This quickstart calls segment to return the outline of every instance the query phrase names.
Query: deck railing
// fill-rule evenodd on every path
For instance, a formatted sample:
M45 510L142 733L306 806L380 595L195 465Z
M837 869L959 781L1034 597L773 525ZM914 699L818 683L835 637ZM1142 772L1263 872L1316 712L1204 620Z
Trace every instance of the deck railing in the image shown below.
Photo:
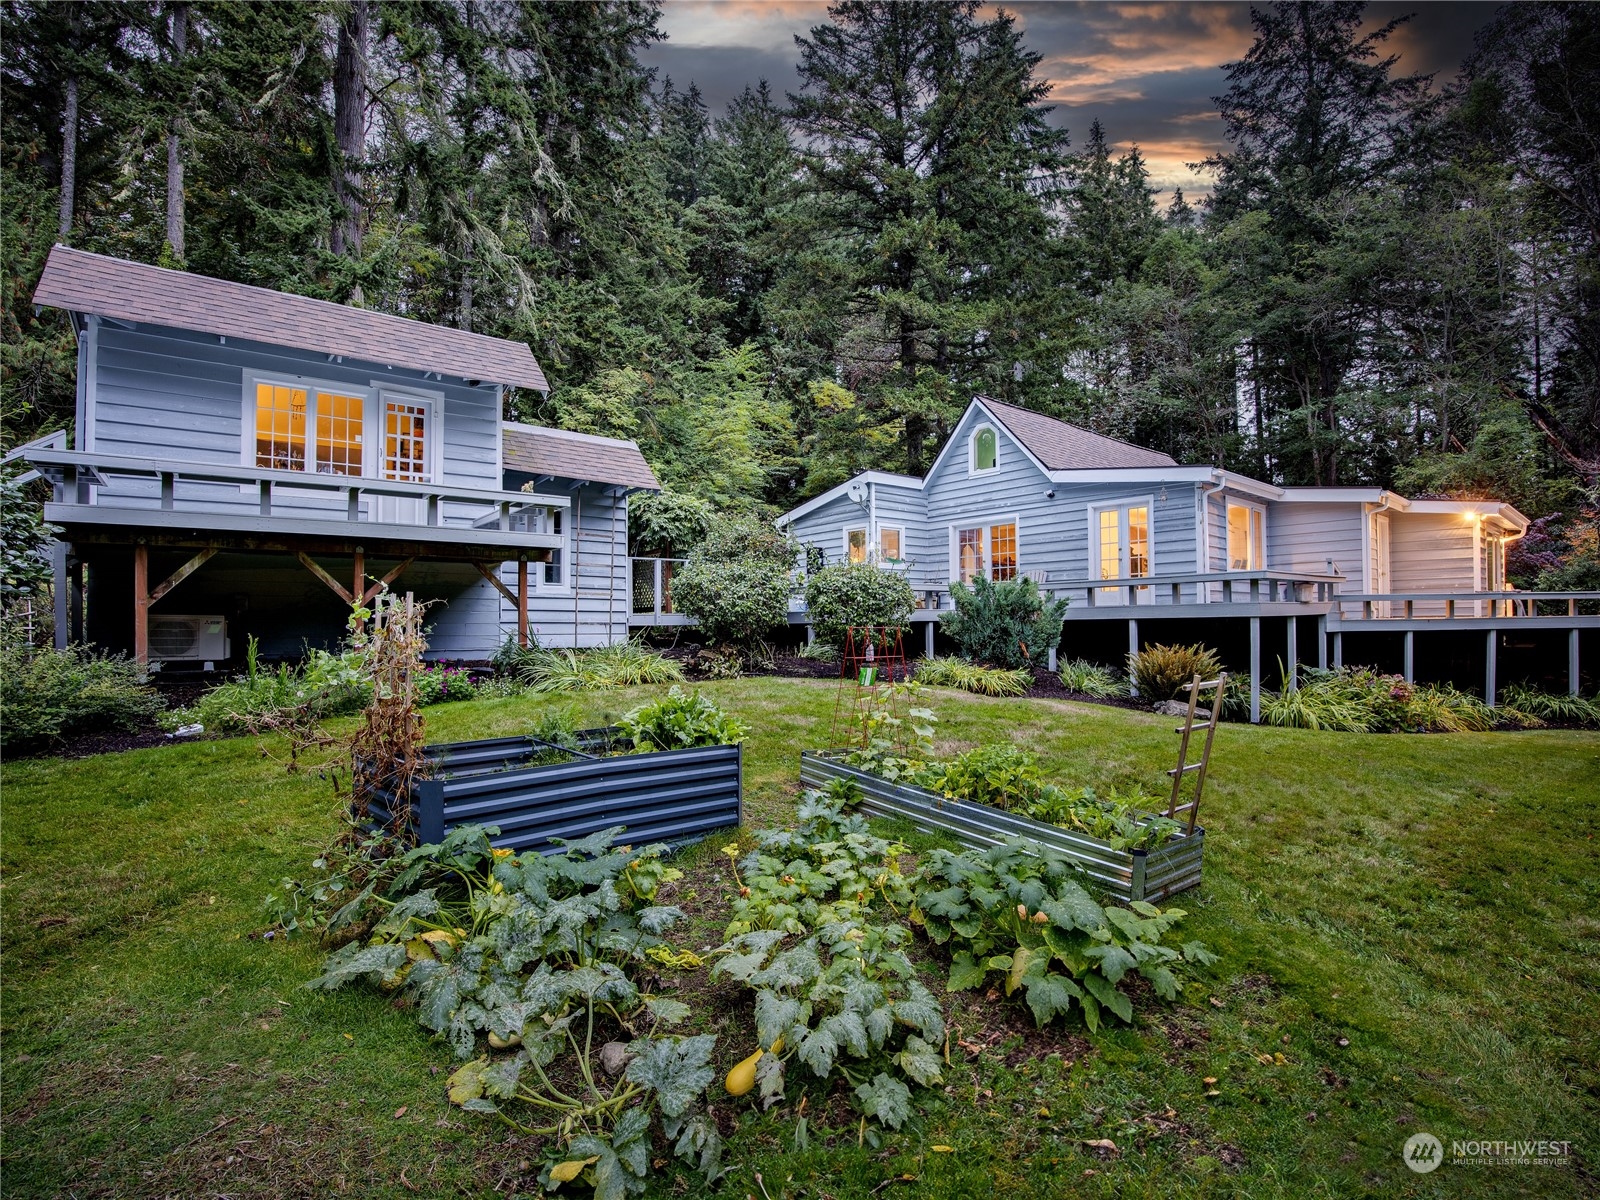
M1096 579L1059 579L1053 574L1047 574L1041 589L1068 598L1073 606L1152 606L1208 603L1225 605L1236 602L1298 604L1329 603L1336 599L1343 575L1273 571L1229 571Z
M1367 620L1377 621L1390 620L1573 617L1600 612L1600 591L1535 592L1500 591L1415 592L1342 594L1337 598L1336 609L1342 621Z
M29 450L25 460L55 487L49 518L67 521L111 521L120 514L147 515L156 512L180 513L197 525L259 524L260 519L369 524L461 533L476 541L472 530L535 546L556 545L550 514L571 508L570 497L344 475L227 466L41 448Z

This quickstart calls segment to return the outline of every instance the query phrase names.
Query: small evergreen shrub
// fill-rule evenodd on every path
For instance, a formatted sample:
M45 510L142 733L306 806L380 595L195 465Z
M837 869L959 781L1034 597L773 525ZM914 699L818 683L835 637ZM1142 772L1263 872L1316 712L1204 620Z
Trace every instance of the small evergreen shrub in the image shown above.
M826 567L808 577L805 593L809 615L819 641L842 648L850 626L904 627L915 608L916 596L902 572L882 569L871 562Z
M736 744L747 736L749 730L742 722L726 713L699 692L687 693L675 685L664 698L635 708L623 716L618 723L621 736L641 752Z
M1043 595L1032 580L1024 577L996 583L984 578L976 578L970 586L957 583L951 587L955 610L941 615L941 625L958 646L962 658L1007 669L1022 668L1047 661L1049 651L1059 646L1068 601Z
M135 730L156 717L166 707L162 697L142 681L139 665L121 656L102 655L82 646L70 646L65 650L31 647L8 634L0 648L0 748L9 753L42 748L71 735L112 730Z
M1058 672L1061 683L1067 690L1097 698L1108 698L1127 695L1127 683L1116 675L1112 670L1078 659L1061 664Z
M981 666L959 658L937 656L917 661L915 668L915 679L920 685L958 688L978 695L997 696L1020 696L1025 694L1032 683L1032 675L1025 669L1011 670Z
M1148 702L1155 703L1187 697L1183 689L1191 682L1194 675L1199 674L1203 682L1215 679L1223 668L1216 652L1200 644L1190 646L1151 645L1128 657L1128 671L1135 684L1139 696Z
M798 545L754 517L720 518L671 579L670 592L674 610L696 619L708 641L749 645L786 625Z

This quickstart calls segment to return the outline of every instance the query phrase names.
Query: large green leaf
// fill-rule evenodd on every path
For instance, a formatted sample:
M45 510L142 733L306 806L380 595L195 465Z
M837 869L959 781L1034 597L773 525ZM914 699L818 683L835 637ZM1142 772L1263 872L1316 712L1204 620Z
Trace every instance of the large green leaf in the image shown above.
M365 977L381 978L399 969L407 961L405 947L397 943L387 943L364 947L358 943L351 943L328 957L322 974L303 985L312 990L334 990L353 980Z
M883 1072L879 1072L871 1082L860 1085L854 1090L862 1111L891 1129L899 1129L910 1116L910 1092L904 1083Z
M1086 957L1099 960L1099 971L1109 983L1116 984L1123 978L1127 971L1137 967L1137 961L1129 951L1121 946L1097 944L1083 951ZM1096 972L1090 971L1087 976L1091 976Z
M641 1047L639 1042L632 1043L635 1055L628 1065L626 1073L628 1079L654 1090L662 1112L669 1116L680 1116L715 1077L709 1062L716 1039L715 1035L650 1039Z
M1091 971L1082 978L1083 985L1101 1004L1110 1009L1125 1022L1132 1022L1132 1010L1131 1001L1104 977Z
M1067 1015L1073 1000L1082 996L1082 990L1070 979L1055 972L1029 979L1026 988L1026 1001L1034 1016L1038 1026L1042 1027L1055 1017Z
M952 992L968 990L980 986L989 973L988 963L975 960L970 953L964 950L955 953L952 957L951 968L947 988Z
M942 1080L943 1059L938 1049L912 1034L906 1040L904 1047L895 1058L896 1064L914 1081L924 1086L933 1086Z

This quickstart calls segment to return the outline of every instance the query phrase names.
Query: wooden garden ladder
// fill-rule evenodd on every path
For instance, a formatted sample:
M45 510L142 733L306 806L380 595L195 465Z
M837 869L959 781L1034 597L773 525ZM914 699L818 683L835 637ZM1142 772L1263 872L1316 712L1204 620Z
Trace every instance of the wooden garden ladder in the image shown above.
M1168 772L1173 781L1167 816L1176 819L1181 813L1187 813L1186 834L1192 834L1195 829L1215 731L1219 721L1227 677L1226 672L1221 672L1216 680L1203 682L1200 674L1196 673L1187 688L1190 694L1185 723L1174 731L1181 735L1177 766ZM1190 763L1187 759L1195 726L1195 716L1201 692L1213 692L1209 709L1210 715L1203 745L1198 761ZM1183 779L1188 772L1197 772L1192 797L1184 804L1179 803Z

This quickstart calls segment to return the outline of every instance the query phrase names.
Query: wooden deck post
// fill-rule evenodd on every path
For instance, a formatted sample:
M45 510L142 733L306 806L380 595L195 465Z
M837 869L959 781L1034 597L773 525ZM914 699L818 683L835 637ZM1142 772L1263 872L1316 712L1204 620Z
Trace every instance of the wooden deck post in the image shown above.
M1326 615L1316 617L1317 657L1317 666L1319 670L1326 670L1328 666L1328 655L1326 621Z
M1488 707L1492 708L1496 707L1497 631L1491 628L1486 635L1485 701Z
M1409 683L1414 681L1415 674L1414 665L1414 630L1409 629L1404 632L1403 677Z
M1128 644L1130 657L1137 656L1140 648L1139 640L1138 623L1137 619L1131 617L1128 621ZM1133 678L1133 672L1129 670L1129 696L1137 696L1137 688Z
M528 563L526 557L519 557L517 567L517 634L519 647L526 648L528 641Z
M1343 650L1343 635L1342 631L1335 631L1333 638L1333 666L1336 670L1344 665Z
M924 645L924 658L930 658L934 657L934 629L936 622L928 620L925 624ZM813 627L808 626L808 631Z
M363 547L357 547L354 552L353 571L353 582L351 592L353 599L353 603L359 603L366 590L364 551Z
M70 637L69 612L68 603L70 588L68 566L70 548L67 543L58 540L51 543L50 549L52 572L52 605L54 646L58 650L66 650Z
M1579 629L1575 627L1568 631L1568 660L1569 694L1575 696L1580 693Z
M69 560L70 585L71 589L69 615L69 640L77 642L86 641L85 618L85 586L84 565L81 559L74 554Z
M1250 620L1250 671L1251 679L1250 702L1250 723L1259 724L1260 720L1261 651L1260 618L1252 616Z
M148 617L149 597L148 574L148 548L143 542L134 546L133 577L134 607L134 648L136 661L142 666L148 664Z
M1295 691L1299 688L1297 678L1298 672L1297 617L1292 615L1287 618L1286 648L1287 654L1287 677L1285 685L1288 691Z

